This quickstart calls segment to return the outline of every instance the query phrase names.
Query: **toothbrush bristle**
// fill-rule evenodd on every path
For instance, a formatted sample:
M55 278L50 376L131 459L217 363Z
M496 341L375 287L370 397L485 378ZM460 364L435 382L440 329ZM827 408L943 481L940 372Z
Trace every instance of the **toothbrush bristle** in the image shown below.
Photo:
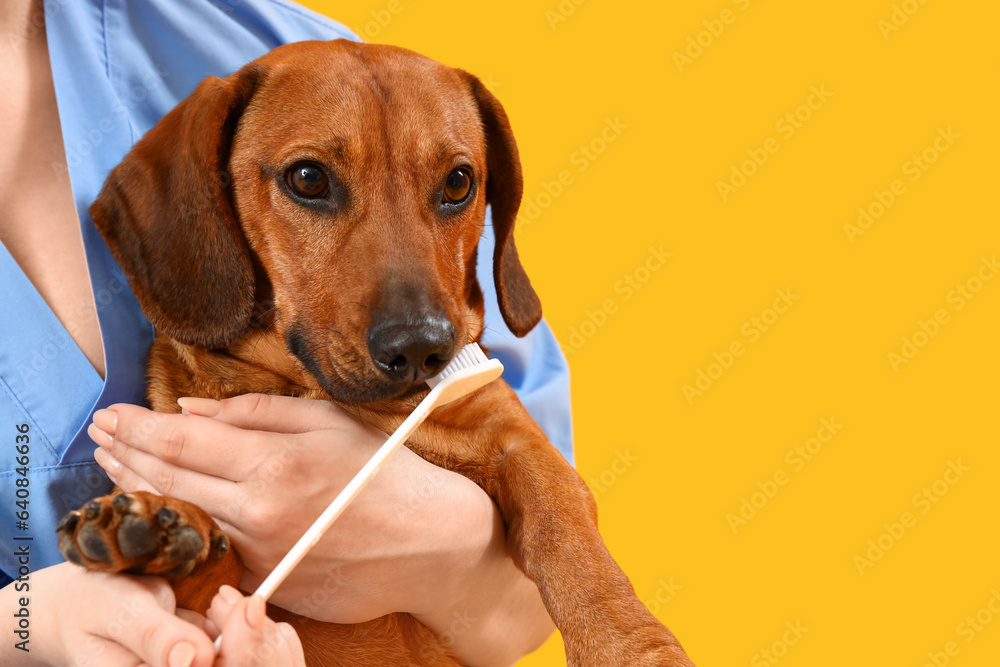
M488 358L477 343L472 343L462 348L448 365L436 376L427 380L428 385L432 388L445 378L455 372L462 369L469 368L488 361Z

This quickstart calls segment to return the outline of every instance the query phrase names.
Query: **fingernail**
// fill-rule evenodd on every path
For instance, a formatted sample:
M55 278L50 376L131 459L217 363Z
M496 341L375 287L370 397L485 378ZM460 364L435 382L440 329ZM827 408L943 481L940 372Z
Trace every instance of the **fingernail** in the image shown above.
M105 471L112 480L116 480L122 468L122 464L104 449L97 448L94 453L95 460Z
M222 405L220 401L206 398L188 397L182 397L177 399L177 403L185 410L192 414L208 417L214 417L218 415L221 410Z
M93 423L106 433L113 436L116 432L118 415L116 411L106 409L102 409L94 412Z
M238 590L228 585L222 585L219 590L219 595L230 605L234 604L239 601L242 597Z
M171 650L168 656L168 663L169 667L191 667L194 661L196 654L196 648L191 642L182 641L175 645Z
M112 446L113 442L113 437L101 429L95 424L91 423L88 427L87 433L95 443L101 447L108 448Z
M254 595L249 598L246 610L246 619L251 628L259 631L263 631L264 625L264 621L266 617L265 603L262 597L258 595Z

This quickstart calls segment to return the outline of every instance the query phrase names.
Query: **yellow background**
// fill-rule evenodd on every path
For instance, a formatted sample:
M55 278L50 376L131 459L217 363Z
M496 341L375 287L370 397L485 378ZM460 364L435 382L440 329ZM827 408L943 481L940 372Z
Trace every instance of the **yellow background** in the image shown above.
M549 205L520 226L518 248L571 363L578 468L597 493L604 537L640 595L674 631L699 665L853 665L998 664L1000 620L984 610L998 589L998 315L1000 280L989 281L959 310L953 290L976 276L984 258L1000 252L997 197L998 4L965 0L899 1L892 32L893 1L701 0L674 3L585 1L459 3L434 0L305 1L370 40L405 46L483 77L506 106L520 144L528 200ZM724 202L717 185L771 137L779 148ZM905 191L852 243L844 229L899 179ZM682 391L737 341L745 351L692 403ZM947 319L912 359L894 369L889 358L942 308ZM799 471L785 455L817 435L823 417L844 425ZM742 328L752 317L765 317L780 288L799 297L755 342ZM959 136L914 183L906 164L949 129ZM536 666L564 663L558 637L520 664ZM727 520L745 498L761 506L735 534ZM703 51L680 71L674 57L702 34ZM857 562L879 539L890 547L861 574ZM638 270L660 245L672 255L657 272ZM791 137L775 123L796 111L807 118ZM540 196L562 171L572 179L555 198ZM883 533L906 512L914 517L899 539ZM601 130L614 121L627 126L602 147ZM805 112L813 85L833 95ZM602 326L583 326L610 299ZM937 502L913 500L937 481ZM950 462L969 468L960 476L943 481ZM604 151L589 161L578 150L592 143ZM630 295L619 280L646 278ZM980 631L959 625L980 612ZM730 25L713 23L727 9ZM776 474L788 483L769 487Z

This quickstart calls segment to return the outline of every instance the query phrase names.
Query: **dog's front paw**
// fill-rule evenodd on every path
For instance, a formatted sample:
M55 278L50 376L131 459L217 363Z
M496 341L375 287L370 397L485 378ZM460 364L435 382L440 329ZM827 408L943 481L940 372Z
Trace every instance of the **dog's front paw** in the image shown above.
M173 578L187 575L200 563L210 559L220 560L229 549L228 540L204 511L193 504L140 491L132 493L117 493L92 500L79 510L66 514L57 525L59 549L67 560L92 570L110 572L124 571L135 574L152 574Z

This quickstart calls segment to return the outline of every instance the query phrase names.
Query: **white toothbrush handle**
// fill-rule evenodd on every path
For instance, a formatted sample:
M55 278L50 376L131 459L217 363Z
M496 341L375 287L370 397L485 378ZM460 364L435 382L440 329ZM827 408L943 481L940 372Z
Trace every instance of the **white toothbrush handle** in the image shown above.
M397 450L436 407L450 403L495 380L503 372L503 366L498 360L488 359L477 343L470 343L464 347L441 373L426 382L432 388L414 410L376 452L299 540L261 584L255 593L267 601L294 568L320 539L330 526L378 472L381 465ZM219 653L222 637L221 633L214 642L215 654Z
M404 421L354 477L260 585L254 594L259 595L266 601L287 577L292 570L321 538L329 527L377 474L381 465L398 449L425 419L430 412L430 407L422 402Z
M428 395L376 452L285 556L257 589L254 594L259 595L266 601L322 537L327 530L361 491L365 488L378 472L380 467L408 438L427 417L435 405L435 396ZM222 634L215 640L215 652L219 652Z

